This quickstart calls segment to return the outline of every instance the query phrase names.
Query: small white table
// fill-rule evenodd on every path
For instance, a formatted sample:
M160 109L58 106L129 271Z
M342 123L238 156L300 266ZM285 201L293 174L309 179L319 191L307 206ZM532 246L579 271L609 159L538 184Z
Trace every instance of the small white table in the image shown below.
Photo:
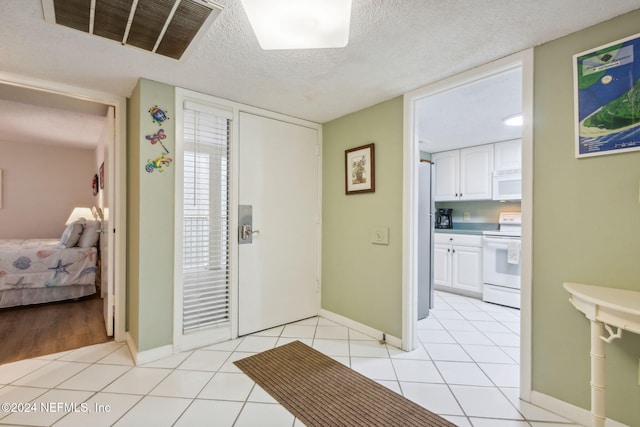
M592 427L604 427L605 423L605 344L621 337L623 329L640 335L640 292L573 283L564 283L564 288L571 294L570 301L576 309L584 313L591 323L591 403Z

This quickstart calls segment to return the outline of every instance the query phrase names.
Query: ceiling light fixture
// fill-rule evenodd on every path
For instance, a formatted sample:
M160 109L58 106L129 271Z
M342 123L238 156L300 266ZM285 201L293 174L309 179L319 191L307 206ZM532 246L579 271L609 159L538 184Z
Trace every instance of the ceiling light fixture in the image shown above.
M515 115L509 116L503 119L504 124L508 126L522 126L523 122L523 118L522 114L517 114Z
M241 0L262 50L337 48L345 47L348 43L352 0Z

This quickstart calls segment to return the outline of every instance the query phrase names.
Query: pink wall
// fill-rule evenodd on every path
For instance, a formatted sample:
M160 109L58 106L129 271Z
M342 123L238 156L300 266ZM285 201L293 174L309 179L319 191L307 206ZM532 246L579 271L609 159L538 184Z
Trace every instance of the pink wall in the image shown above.
M95 149L84 149L69 147L56 147L43 144L31 144L15 142L0 141L0 169L3 169L3 205L0 209L0 239L31 238L59 238L64 230L66 220L75 206L91 207L95 204L91 186L93 175L97 173Z

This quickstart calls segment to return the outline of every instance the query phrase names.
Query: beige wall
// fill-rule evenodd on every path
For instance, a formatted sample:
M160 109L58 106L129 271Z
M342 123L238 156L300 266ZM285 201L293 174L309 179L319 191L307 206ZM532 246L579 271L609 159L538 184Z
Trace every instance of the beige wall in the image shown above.
M174 220L174 165L164 168L163 172L156 170L150 173L144 170L148 160L157 158L163 152L160 144L152 145L144 136L157 132L161 127L168 136L163 142L171 153L167 157L173 158L173 146L175 148L174 87L149 80L141 79L134 90L129 102L127 215L128 237L127 308L128 330L139 351L144 351L173 343L173 254ZM160 126L153 122L148 110L156 105L168 111L170 119Z
M91 185L92 179L97 170L95 163L95 149L88 149L54 146L43 144L32 144L10 141L0 141L0 169L3 169L3 207L0 211L0 239L25 238L59 238L64 230L66 221L74 207L91 207L95 202Z
M323 216L322 247L322 308L349 318L397 337L401 337L402 279L402 206L403 98L399 97L327 123L323 127ZM375 192L351 195L345 195L345 150L372 142L375 144ZM374 227L389 227L389 245L375 245L371 243L371 234Z
M572 58L575 54L640 32L640 10L535 48L534 93L534 143L533 364L533 386L535 390L589 409L589 321L568 303L568 293L561 287L564 280L640 291L640 204L638 198L640 179L640 152L576 159L574 155L574 136ZM631 426L640 426L640 387L638 383L638 360L640 356L640 337L627 332L622 339L607 345L607 416Z

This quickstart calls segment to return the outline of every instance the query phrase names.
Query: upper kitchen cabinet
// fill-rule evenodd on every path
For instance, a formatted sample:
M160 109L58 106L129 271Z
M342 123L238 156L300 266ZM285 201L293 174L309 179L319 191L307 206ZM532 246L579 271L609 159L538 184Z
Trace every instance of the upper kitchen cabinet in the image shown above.
M449 151L432 154L431 159L434 165L433 193L433 197L435 201L459 200L459 166L460 150Z
M494 144L495 159L494 170L497 171L521 171L522 158L521 139L516 140L500 142Z
M494 154L493 145L486 145L467 148L460 150L460 200L486 200L492 198L492 178Z
M492 177L494 158L493 144L485 145L432 154L432 160L435 165L434 172L434 201L471 200L492 200Z
M494 143L495 160L493 178L493 200L520 200L522 192L522 179L521 168L522 160L521 139L516 140Z

